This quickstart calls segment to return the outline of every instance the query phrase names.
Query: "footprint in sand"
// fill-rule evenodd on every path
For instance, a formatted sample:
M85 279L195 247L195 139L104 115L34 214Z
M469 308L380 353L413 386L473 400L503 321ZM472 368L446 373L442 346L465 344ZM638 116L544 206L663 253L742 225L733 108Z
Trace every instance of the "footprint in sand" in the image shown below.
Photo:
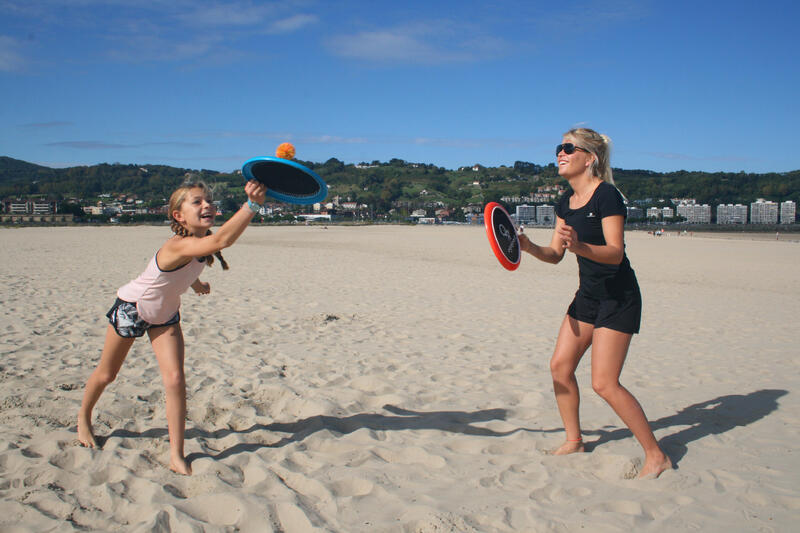
M176 507L192 518L205 524L209 524L215 526L233 526L237 524L242 517L243 511L241 503L235 496L226 494L205 494L207 495L197 496L183 502L177 504Z
M360 478L350 478L337 481L331 484L331 490L336 497L341 497L364 496L372 492L374 484L368 480Z
M316 530L308 518L299 507L292 503L280 503L275 505L274 510L275 517L278 523L278 530L281 531L311 532Z
M591 515L596 512L601 513L611 513L622 514L630 516L652 518L652 516L646 513L641 503L637 501L629 500L614 500L590 507L586 509L587 513Z
M430 454L421 448L417 447L408 447L400 450L380 449L373 450L373 453L388 463L394 463L407 465L418 464L431 468L442 468L447 464L443 457Z
M308 502L313 502L315 509L329 516L335 516L338 511L337 503L332 494L325 485L315 479L296 473L281 470L276 468L272 471L284 482L285 486Z

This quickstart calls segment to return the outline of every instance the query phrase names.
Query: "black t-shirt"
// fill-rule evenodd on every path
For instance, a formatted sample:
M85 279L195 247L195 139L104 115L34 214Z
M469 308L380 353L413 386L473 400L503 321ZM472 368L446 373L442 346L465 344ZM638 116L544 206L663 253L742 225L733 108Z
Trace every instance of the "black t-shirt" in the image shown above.
M564 220L566 224L574 228L580 241L595 245L605 245L606 243L602 230L602 218L615 215L628 216L621 193L613 185L602 181L595 190L589 201L584 205L575 209L569 208L569 200L574 192L570 190L564 194L556 207L556 215ZM624 252L622 262L618 265L599 263L577 255L580 283L578 292L585 296L598 299L618 296L637 287L635 275L626 256Z

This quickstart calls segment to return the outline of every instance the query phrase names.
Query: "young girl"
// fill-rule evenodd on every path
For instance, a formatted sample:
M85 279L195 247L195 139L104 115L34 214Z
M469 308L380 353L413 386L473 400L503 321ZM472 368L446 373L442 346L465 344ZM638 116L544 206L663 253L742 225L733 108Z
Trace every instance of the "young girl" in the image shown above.
M610 405L632 432L645 451L645 461L639 477L655 477L673 465L657 443L640 404L618 381L633 334L639 331L641 312L641 297L636 277L625 253L623 232L626 210L622 196L614 186L609 157L609 139L590 129L579 128L568 131L556 149L559 174L567 180L571 189L561 199L556 209L556 226L549 246L539 246L531 242L524 234L520 235L520 248L542 261L554 264L560 262L567 250L576 255L579 267L579 288L563 320L550 364L556 400L566 432L566 441L552 453L560 455L584 451L579 419L579 392L575 374L577 366L588 347L592 346L591 365L593 389Z
M171 195L168 214L175 234L156 253L141 276L119 289L116 302L108 312L109 324L100 361L87 382L78 418L78 437L81 444L88 447L97 447L91 424L92 410L106 386L115 379L135 338L148 334L158 362L166 392L166 408L170 447L170 469L181 474L191 475L191 469L184 457L184 440L186 405L184 365L184 342L180 324L180 296L191 286L197 294L208 294L211 286L198 278L205 265L213 263L212 253L217 255L224 270L228 267L219 251L232 245L243 232L265 199L266 187L252 179L244 185L248 200L215 234L210 229L214 223L216 208L212 205L209 190L204 183L184 184Z

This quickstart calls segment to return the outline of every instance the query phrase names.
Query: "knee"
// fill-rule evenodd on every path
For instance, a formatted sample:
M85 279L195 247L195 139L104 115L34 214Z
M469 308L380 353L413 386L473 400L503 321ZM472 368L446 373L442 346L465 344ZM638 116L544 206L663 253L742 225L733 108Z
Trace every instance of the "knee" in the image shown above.
M574 369L572 365L560 359L553 357L550 362L550 369L553 380L558 382L562 382L570 380L574 372Z
M185 375L183 371L174 371L166 373L162 376L165 389L169 391L181 391L185 390Z
M592 379L592 387L595 393L596 393L601 397L605 399L609 398L620 386L618 381L603 379Z
M96 384L105 387L112 383L117 377L117 373L112 371L102 370L98 369L94 372L92 377Z

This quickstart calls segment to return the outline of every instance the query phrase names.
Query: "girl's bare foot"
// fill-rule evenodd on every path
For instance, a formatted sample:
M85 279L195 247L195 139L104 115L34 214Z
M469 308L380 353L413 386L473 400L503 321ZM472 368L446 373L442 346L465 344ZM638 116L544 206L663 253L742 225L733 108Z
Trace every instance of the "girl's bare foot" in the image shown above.
M186 475L191 475L192 473L191 467L189 465L183 457L173 457L171 459L169 469L179 474Z
M638 479L655 479L662 473L667 470L672 469L673 466L670 459L663 452L654 457L646 456L646 461L639 474Z
M570 440L566 440L561 446L548 452L551 455L565 455L575 453L584 452L584 445L582 440L574 441Z
M77 427L78 439L82 446L90 448L96 448L97 444L93 433L93 429L90 421L79 414Z

